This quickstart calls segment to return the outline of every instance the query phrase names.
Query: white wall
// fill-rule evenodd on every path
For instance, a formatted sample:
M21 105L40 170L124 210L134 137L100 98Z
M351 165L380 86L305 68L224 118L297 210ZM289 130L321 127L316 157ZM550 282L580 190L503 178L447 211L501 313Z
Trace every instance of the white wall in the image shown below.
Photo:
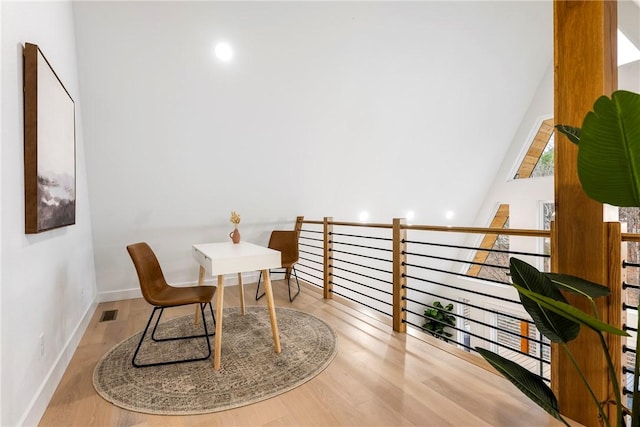
M2 367L2 341L0 337L0 423L3 418L2 405L2 392L4 387L2 387L3 382ZM0 173L0 242L2 241L2 213L3 209L2 198L2 173ZM0 289L2 288L2 246L0 243ZM0 100L5 99L1 96L3 92L2 87L2 79L3 75L2 68L2 64L0 61ZM0 334L2 330L2 292L0 291ZM2 124L3 122L3 116L0 111L0 143L3 137L1 131L3 128ZM0 4L0 23L2 23L3 9ZM2 43L3 38L1 30L0 32L0 46L3 46ZM0 147L0 166L2 163L2 150Z
M76 2L74 6L94 238L97 281L103 300L133 295L139 285L124 246L145 239L155 248L169 282L194 282L198 276L190 252L191 243L228 239L230 210L242 213L241 233L248 240L264 244L272 227L290 227L296 214L316 219L326 215L356 221L361 210L369 210L371 221L387 221L415 210L415 223L445 224L444 211L455 210L454 224L471 224L552 57L552 2ZM223 65L211 56L212 45L224 39L236 49L233 61Z
M84 156L84 143L77 73L72 11L70 2L4 2L0 3L2 32L2 109L0 195L2 210L0 233L2 237L1 255L2 399L2 416L0 424L7 426L37 424L67 365L92 313L97 292L96 286ZM77 209L75 225L35 235L24 235L22 48L25 41L38 44L76 103ZM40 357L39 338L44 333L44 355Z
M640 94L640 61L636 61L631 63L626 64L619 67L618 84L618 88L635 92Z
M493 182L486 194L481 208L474 222L478 226L488 226L491 221L497 207L501 203L506 203L510 205L510 228L520 228L537 229L541 227L538 205L544 201L553 201L554 193L553 176L513 180L515 174L543 120L553 117L553 61L549 58L544 76L540 81L536 94L529 105L516 132L514 133L509 150L505 153L500 166L496 171Z
M540 213L541 203L554 200L554 191L553 176L524 179L513 179L519 166L543 120L553 117L553 61L549 58L544 76L540 81L536 93L523 116L519 126L513 135L510 147L503 157L500 167L496 169L495 177L472 224L481 227L488 227L499 205L503 203L509 204L509 228L538 229L542 228ZM436 288L435 292L456 303L462 297L469 298L471 303L483 307L504 310L513 314L527 315L521 306L478 295L472 295L444 288ZM481 292L497 297L518 300L517 292L513 287L494 284L466 278L448 276L443 280L461 288L472 288L477 292ZM509 246L511 250L542 254L541 239L510 237ZM471 317L492 325L495 319L493 313L472 309ZM492 339L490 329L472 322L471 331L477 335ZM484 235L476 235L468 238L466 243L471 246L478 246ZM472 336L471 346L488 347L488 343ZM518 256L536 266L539 259ZM470 256L469 252L462 250L456 257ZM456 269L458 265L449 265L447 269ZM424 298L425 303L434 298ZM463 265L459 268L468 268Z

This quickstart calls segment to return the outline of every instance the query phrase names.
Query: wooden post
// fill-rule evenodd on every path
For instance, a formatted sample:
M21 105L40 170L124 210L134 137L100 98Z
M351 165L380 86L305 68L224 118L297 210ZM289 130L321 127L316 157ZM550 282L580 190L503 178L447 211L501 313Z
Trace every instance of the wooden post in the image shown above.
M393 221L393 286L393 331L406 333L406 311L403 310L406 308L406 300L403 298L406 297L406 276L405 278L406 270L406 229L401 227L406 221L400 218L394 218Z
M332 257L333 251L333 247L331 234L333 231L332 217L325 217L323 226L324 250L324 289L323 294L325 299L331 299L333 298L331 281L333 276Z
M617 86L616 36L617 22L617 1L596 0L592 1L554 0L554 75L555 123L580 127L584 117L599 96L611 93ZM607 247L607 227L604 222L603 205L587 197L582 190L577 174L577 147L564 137L555 137L555 229L556 238L553 265L555 271L578 276L611 287L620 285L610 283ZM599 426L596 408L570 361L563 351L554 346L552 350L552 387L557 396L562 413L586 426ZM606 361L601 352L593 350L599 347L597 335L584 327L578 338L570 343L569 348L586 375L598 399L603 402L609 398L610 382L606 373ZM592 312L585 298L566 294L570 303L587 312ZM608 301L600 297L597 301L597 309L603 320L610 321Z
M294 226L294 230L296 231L296 237L297 237L296 241L298 246L299 246L299 239L304 219L304 216L297 216L296 218L296 222ZM292 270L292 267L290 267L286 269L285 276L285 280L287 283L289 282Z
M298 237L301 231L304 219L304 216L297 216L296 219L295 228L293 228L297 231L298 235Z
M520 325L520 335L523 336L528 337L529 335L529 323L521 320ZM524 338L520 338L520 351L521 351L528 354L530 346L529 345L529 339Z

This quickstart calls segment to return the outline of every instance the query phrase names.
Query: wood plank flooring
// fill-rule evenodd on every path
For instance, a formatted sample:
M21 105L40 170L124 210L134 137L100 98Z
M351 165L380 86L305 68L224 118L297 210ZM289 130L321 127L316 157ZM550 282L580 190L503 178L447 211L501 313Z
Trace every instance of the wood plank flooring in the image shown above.
M394 333L389 323L363 314L351 307L336 301L324 300L319 293L305 287L293 304L288 301L286 286L282 281L273 281L276 305L294 308L320 317L334 328L338 335L338 354L332 363L320 374L300 387L271 399L241 408L204 415L188 416L153 416L120 409L99 397L92 387L92 372L99 358L116 344L142 329L152 309L142 298L100 304L65 374L40 422L41 426L339 426L489 426L530 427L562 425L525 398L518 390L500 376L464 361L428 342L410 335ZM239 306L238 287L227 287L225 291L225 307ZM118 308L117 320L99 323L102 311ZM169 310L168 317L193 313L193 306ZM245 285L248 306L254 304L255 284ZM264 297L257 305L266 305Z

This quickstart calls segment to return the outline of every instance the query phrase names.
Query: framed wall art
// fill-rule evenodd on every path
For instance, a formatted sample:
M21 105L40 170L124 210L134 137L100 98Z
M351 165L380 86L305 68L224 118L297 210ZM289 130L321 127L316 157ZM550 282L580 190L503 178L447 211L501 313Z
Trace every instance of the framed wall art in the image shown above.
M76 208L75 117L75 104L69 93L37 45L26 43L24 49L24 169L25 193L25 232L31 234L75 224Z

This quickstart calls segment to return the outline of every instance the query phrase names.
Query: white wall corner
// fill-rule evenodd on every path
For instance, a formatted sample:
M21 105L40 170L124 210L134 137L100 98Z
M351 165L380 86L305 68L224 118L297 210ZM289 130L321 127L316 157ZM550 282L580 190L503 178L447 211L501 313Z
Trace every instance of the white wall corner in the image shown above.
M65 344L32 400L28 406L18 425L23 426L36 426L40 421L49 404L51 399L65 372L88 326L97 306L97 301L95 300L90 303L78 324L76 326L68 341Z

